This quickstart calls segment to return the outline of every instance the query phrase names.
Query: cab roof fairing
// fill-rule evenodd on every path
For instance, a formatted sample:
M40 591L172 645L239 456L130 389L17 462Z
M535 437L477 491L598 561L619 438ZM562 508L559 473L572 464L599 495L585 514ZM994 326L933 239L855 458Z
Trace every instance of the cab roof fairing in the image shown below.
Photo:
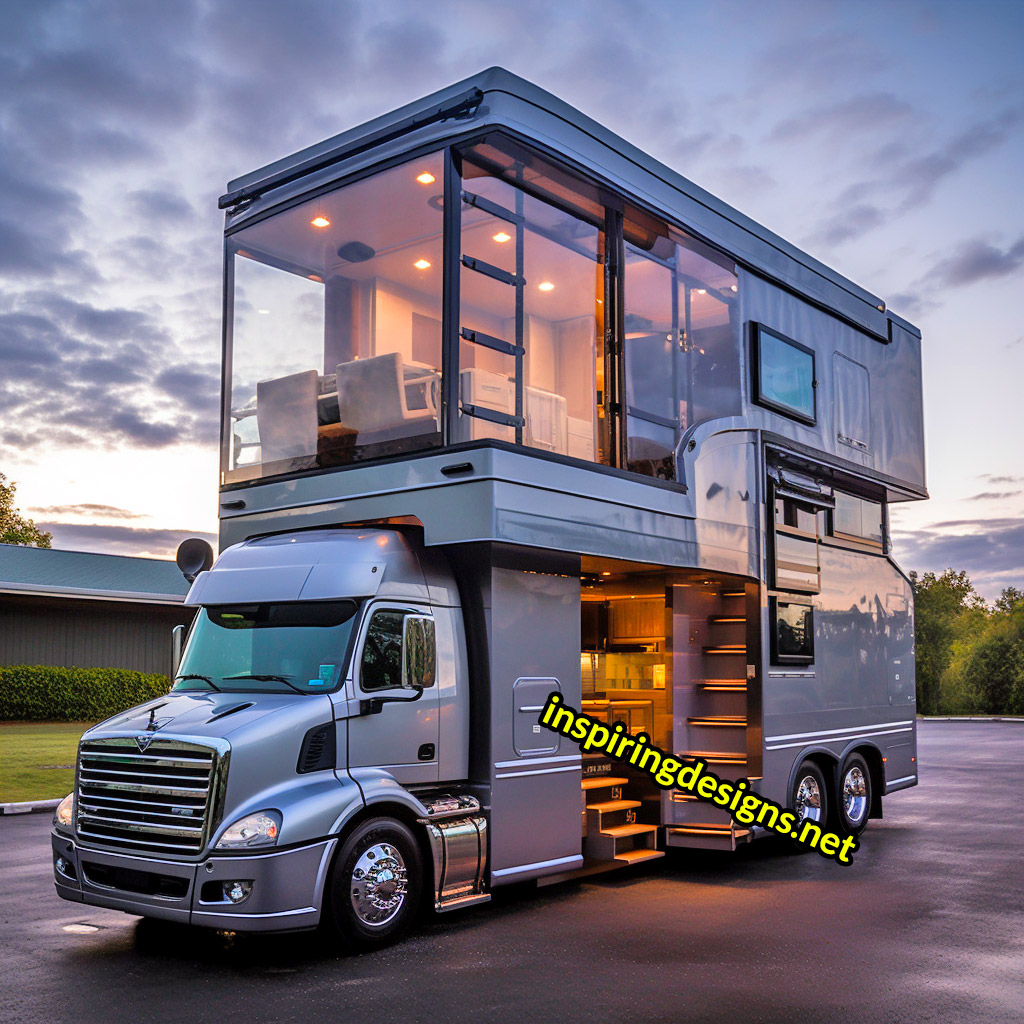
M211 569L198 575L186 598L185 605L218 605L349 599L388 598L399 600L430 601L430 592L416 552L407 538L397 531L354 529L324 529L251 538L224 550Z
M650 156L552 94L502 68L492 67L425 97L229 182L231 192L247 189L311 163L324 165L321 169L264 191L242 208L226 214L226 230L231 232L278 206L402 156L491 130L506 130L548 152L681 227L692 231L754 271L839 313L879 339L888 338L890 321L921 337L918 328L885 309L885 302ZM433 121L349 157L345 155L372 137L436 111L439 106L461 99L476 88L484 95L468 115Z

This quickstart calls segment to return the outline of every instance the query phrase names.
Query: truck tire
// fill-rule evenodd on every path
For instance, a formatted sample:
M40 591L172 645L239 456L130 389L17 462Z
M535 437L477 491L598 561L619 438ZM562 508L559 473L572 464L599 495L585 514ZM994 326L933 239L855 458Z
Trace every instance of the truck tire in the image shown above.
M362 822L345 840L335 858L329 881L328 920L348 947L356 951L378 948L396 941L411 926L422 904L424 880L423 861L415 836L405 824L395 819L380 817Z
M807 760L801 764L795 776L791 795L790 806L800 820L812 820L824 829L828 820L829 787L821 770L813 761Z
M846 759L837 775L834 822L838 831L845 835L858 836L867 825L872 800L871 775L865 759L858 753L852 753Z

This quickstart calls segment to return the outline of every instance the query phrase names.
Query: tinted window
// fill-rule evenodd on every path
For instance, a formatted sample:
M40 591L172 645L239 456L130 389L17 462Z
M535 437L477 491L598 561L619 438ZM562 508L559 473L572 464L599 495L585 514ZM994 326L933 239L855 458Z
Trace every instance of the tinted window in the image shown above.
M777 664L796 663L811 663L814 658L813 610L810 604L772 598L772 661Z
M757 325L755 337L756 401L795 417L812 423L815 419L815 358L811 349Z
M366 692L395 688L402 685L402 654L404 613L400 611L375 611L370 622L363 648L361 672L361 689Z
M836 491L835 496L835 506L832 516L832 534L868 541L879 546L883 543L882 528L882 509L880 503Z
M337 688L342 677L357 605L351 601L338 601L220 606L203 608L197 616L174 686L174 690L273 691L325 692Z

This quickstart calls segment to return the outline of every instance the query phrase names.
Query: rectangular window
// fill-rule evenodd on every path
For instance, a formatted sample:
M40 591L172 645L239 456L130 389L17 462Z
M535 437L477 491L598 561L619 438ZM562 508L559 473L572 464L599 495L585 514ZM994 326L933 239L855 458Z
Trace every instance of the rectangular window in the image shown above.
M839 538L852 540L881 547L883 543L882 504L839 491L835 491L835 506L831 516L831 534Z
M624 351L627 469L650 476L675 480L674 451L683 431L699 421L740 413L738 302L738 281L733 263L677 229L628 207L625 216L624 319Z
M775 497L774 502L774 589L813 593L820 591L820 570L818 554L818 541L822 531L824 512L809 505L805 505L790 497Z
M754 397L758 403L809 424L816 422L816 392L815 355L812 349L758 324L753 325L753 339Z
M229 237L232 315L225 416L224 483L420 450L440 444L442 241L442 156L435 154L395 167L272 215Z
M460 413L456 440L491 438L588 461L608 462L599 426L602 409L603 347L598 345L599 308L603 297L603 231L596 225L531 193L537 189L562 202L573 198L568 184L537 161L502 163L502 151L486 143L473 150L481 164L466 159L463 170L460 295ZM588 214L583 196L571 205Z
M774 664L811 664L814 660L814 637L813 610L810 601L772 597L771 602L771 659Z

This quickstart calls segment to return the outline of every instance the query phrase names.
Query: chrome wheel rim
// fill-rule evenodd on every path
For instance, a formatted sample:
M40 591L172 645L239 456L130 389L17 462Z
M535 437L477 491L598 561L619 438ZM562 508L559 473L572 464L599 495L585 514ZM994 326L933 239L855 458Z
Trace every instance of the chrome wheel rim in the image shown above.
M863 819L867 810L867 784L866 779L860 767L855 765L845 771L842 789L845 813L848 821L852 824L859 824Z
M407 871L405 863L398 849L390 843L382 842L368 847L360 856L353 868L350 882L351 902L354 912L361 922L371 927L380 927L387 924L400 912L407 896Z
M822 799L821 790L814 776L807 775L800 779L795 796L794 807L798 820L805 820L820 821L822 817Z

